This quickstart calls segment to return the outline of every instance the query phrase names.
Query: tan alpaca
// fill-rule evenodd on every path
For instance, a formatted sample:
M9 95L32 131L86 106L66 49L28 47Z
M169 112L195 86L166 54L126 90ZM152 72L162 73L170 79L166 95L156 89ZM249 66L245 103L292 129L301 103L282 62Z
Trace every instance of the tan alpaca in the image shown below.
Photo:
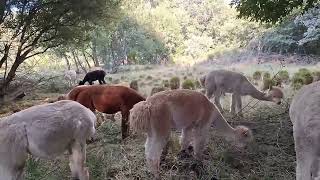
M221 112L222 111L222 107L220 103L220 97L226 93L232 93L232 102L230 108L230 113L236 113L236 109L239 114L242 115L242 105L241 96L249 95L253 98L265 101L271 101L277 104L281 104L281 100L283 97L283 92L279 88L273 87L269 89L268 93L264 93L255 88L255 86L251 84L247 78L243 75L239 73L225 70L215 70L200 78L201 83L206 90L206 94L208 98L214 97L214 102Z
M72 177L81 180L89 180L89 175L88 168L85 167L86 153L86 140L92 137L95 132L95 125L96 117L89 109L74 101L65 100L53 103L35 106L11 115L0 120L0 180L20 180L24 179L23 175L23 171L28 154L42 158L53 158L64 153L66 151L70 151L70 168L72 173Z
M296 159L297 166L296 167L296 180L320 180L320 115L320 82L314 82L314 83L304 86L296 95L293 99L292 103L290 107L290 116L293 126L293 134L295 143Z
M251 131L247 128L243 126L240 126L233 128L229 125L214 105L210 102L206 96L199 92L188 90L171 90L157 93L143 101L136 104L130 112L130 125L134 132L147 132L147 139L145 145L145 152L148 166L157 179L159 176L159 169L160 157L164 147L165 147L173 127L182 131L181 142L181 150L186 150L191 143L194 147L195 158L200 159L207 142L208 131L212 123L216 130L226 137L234 142L236 146L241 147L245 146L247 142L251 140Z

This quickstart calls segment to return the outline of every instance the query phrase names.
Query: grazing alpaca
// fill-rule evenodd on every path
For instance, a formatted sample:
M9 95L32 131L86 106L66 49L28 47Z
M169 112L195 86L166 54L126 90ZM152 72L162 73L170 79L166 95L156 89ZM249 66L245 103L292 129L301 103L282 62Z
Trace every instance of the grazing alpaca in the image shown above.
M296 95L293 99L292 103L290 107L290 116L293 126L293 134L295 143L296 159L297 164L296 171L296 180L320 180L320 146L319 142L320 138L320 90L320 82L316 82L309 85L304 86Z
M121 125L122 129L121 130L123 139L127 137L129 133L129 119L128 121L129 115L129 111L133 106L135 104L141 101L145 101L145 98L141 96L138 92L130 88L123 86L118 86L98 85L88 86L84 85L82 86L78 86L73 89L66 95L66 99L73 100L78 102L85 106L94 112L97 111L109 114L114 114L120 111L122 115L122 121Z
M92 82L98 80L100 84L106 84L105 80L104 80L106 73L104 70L96 70L94 71L88 72L85 76L83 80L79 82L79 85L83 85L87 82L91 85L94 83Z
M202 154L206 144L209 129L211 124L224 136L234 141L236 146L243 147L251 140L252 136L251 131L247 128L243 126L239 126L235 128L231 127L217 109L214 104L211 103L206 96L199 92L188 90L170 90L157 93L149 98L145 101L137 103L130 111L130 125L134 132L147 132L147 139L145 145L145 152L148 166L157 179L159 176L159 169L160 157L170 135L171 128L182 129L181 144L181 150L185 151L192 142L194 149L195 157L201 159Z
M53 158L64 153L66 151L70 151L70 168L72 173L72 177L81 180L89 180L89 175L88 168L85 167L86 153L86 140L93 136L95 132L95 126L96 117L91 111L77 102L69 101L61 101L54 103L35 106L21 111L10 116L0 119L0 179L7 180L20 180L24 179L23 175L23 171L28 154L42 158Z
M72 70L67 70L69 71L66 71L64 75L64 79L68 82L68 84L70 87L74 84L76 83L77 77L76 71Z
M273 87L269 89L268 93L264 93L255 88L249 81L245 76L239 73L225 70L216 70L199 79L201 83L206 90L206 94L209 99L214 95L214 100L217 107L222 111L222 107L220 103L220 97L226 93L232 93L232 102L230 108L230 113L234 114L237 107L237 112L242 116L242 105L241 96L249 95L256 99L275 102L277 104L281 104L281 100L283 97L283 92L279 88Z

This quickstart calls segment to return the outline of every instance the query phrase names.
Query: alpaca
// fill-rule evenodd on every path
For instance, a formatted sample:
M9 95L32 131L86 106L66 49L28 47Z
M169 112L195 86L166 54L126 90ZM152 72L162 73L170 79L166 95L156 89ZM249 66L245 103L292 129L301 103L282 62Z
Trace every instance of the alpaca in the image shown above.
M85 75L85 76L83 80L79 82L79 85L83 85L87 82L91 85L94 83L92 82L98 80L100 84L106 84L105 80L104 79L106 75L106 72L103 70L97 70L89 72Z
M296 167L296 180L320 180L320 146L319 142L320 138L320 130L319 132L320 124L320 82L314 82L314 83L304 86L294 97L289 110L290 118L292 122L293 126L293 134L295 143L296 159L297 166Z
M122 135L123 140L128 136L129 132L129 119L128 121L129 115L129 111L133 106L135 104L141 101L145 101L145 98L141 96L138 92L130 88L123 86L96 85L91 86L87 85L84 85L73 88L63 99L73 100L78 102L88 108L95 113L95 109L100 112L110 114L114 114L120 111L122 115L121 129ZM62 97L59 98L62 99Z
M77 81L77 76L76 71L72 70L67 70L69 71L66 71L64 75L64 79L68 82L69 87L71 87L74 83L75 85L76 79Z
M0 119L0 179L11 180L20 180L24 179L23 170L27 159L27 155L30 154L37 157L50 159L62 154L66 151L69 151L70 155L70 167L73 178L84 180L89 180L89 172L87 167L85 167L86 155L86 140L95 134L95 125L96 117L91 111L77 102L65 100L53 103L34 106L16 113L4 118Z
M233 141L237 147L244 147L252 139L252 133L247 127L241 126L234 128L229 125L214 104L211 103L206 96L199 92L183 89L179 90L172 90L159 92L143 101L136 104L134 106L130 111L130 125L134 132L147 132L147 139L145 145L145 153L148 166L156 178L159 178L159 171L160 157L164 147L166 146L170 133L172 127L183 131L180 141L181 147L181 151L185 151L192 143L194 151L194 154L197 159L201 160L202 154L207 142L208 133L211 123L214 128L229 140Z
M242 117L242 105L241 96L249 95L254 98L260 100L267 101L271 101L277 104L281 104L281 100L283 97L283 92L278 88L274 87L270 87L268 94L260 91L253 86L245 76L239 73L225 70L215 70L200 78L200 82L205 89L207 97L210 98L214 95L214 101L216 105L221 112L223 111L222 107L220 103L220 97L226 93L232 93L232 102L230 108L230 113L235 114L237 109L237 113Z

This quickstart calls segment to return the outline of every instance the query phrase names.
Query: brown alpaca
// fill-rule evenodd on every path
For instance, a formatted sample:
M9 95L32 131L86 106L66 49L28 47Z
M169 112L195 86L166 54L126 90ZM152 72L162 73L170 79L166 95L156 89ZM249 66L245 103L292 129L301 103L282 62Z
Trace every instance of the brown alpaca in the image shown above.
M133 106L135 104L141 101L145 101L145 98L141 96L138 92L130 88L123 86L96 85L85 85L79 86L73 89L66 95L66 99L73 100L78 102L88 108L95 113L95 109L100 112L110 114L114 114L120 111L122 115L121 130L123 139L127 137L129 133L129 124L128 126L129 111Z
M243 126L239 126L235 128L231 127L217 109L214 104L211 103L206 96L199 92L188 90L171 90L157 93L146 100L138 103L130 110L130 125L134 132L147 132L147 139L145 145L145 153L147 161L147 164L156 178L159 178L159 169L160 157L164 147L166 146L172 128L182 130L181 142L181 150L184 151L192 144L194 148L194 154L197 159L201 159L202 154L207 142L208 133L211 123L217 131L234 142L236 146L241 147L245 146L247 142L251 140L251 131L247 128Z
M296 159L296 180L320 180L320 146L319 142L320 138L320 90L320 82L316 82L309 85L304 86L296 95L293 99L290 108L290 118L292 122L293 126L293 134L295 143Z
M283 97L283 93L280 89L275 87L271 87L267 93L262 92L255 88L255 86L249 82L249 80L243 75L239 73L225 70L215 70L200 78L200 81L206 90L206 94L209 99L214 95L214 102L221 112L222 111L222 107L220 103L220 97L226 93L232 93L232 102L230 107L230 111L233 115L236 111L236 107L239 115L242 115L242 105L241 96L249 95L254 98L259 100L275 102L277 104L281 104L281 100Z

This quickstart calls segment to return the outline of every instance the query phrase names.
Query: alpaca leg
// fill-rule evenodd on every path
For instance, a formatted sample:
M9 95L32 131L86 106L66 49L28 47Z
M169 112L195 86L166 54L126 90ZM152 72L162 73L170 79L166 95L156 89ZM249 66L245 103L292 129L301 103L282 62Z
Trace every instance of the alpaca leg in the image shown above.
M103 84L106 84L105 80L103 78L102 80Z
M200 160L202 159L202 155L206 145L207 145L208 134L209 130L209 124L207 124L203 127L199 127L194 130L194 152L196 159Z
M89 84L92 85L93 85L93 81L89 81Z
M124 110L120 113L122 114L121 129L122 135L122 139L124 139L129 136L129 111L125 110Z
M236 98L237 112L239 116L243 117L242 110L242 104L241 95L238 95L237 93Z
M236 101L236 94L232 94L232 98L231 102L230 111L231 114L235 114L235 107L237 102Z
M101 80L102 79L97 80L99 81L99 84L103 84Z
M215 104L221 113L223 110L220 102L220 98L221 94L220 93L216 93L214 96L214 100Z
M167 142L167 139L168 138L159 136L160 137L155 136L151 137L148 136L146 141L145 148L145 153L147 162L147 166L148 166L151 172L155 177L157 179L161 178L160 177L160 160L161 154Z
M193 133L192 135L193 131L192 127L189 127L184 129L183 128L180 140L181 147L181 151L187 150L189 146L192 141Z
M86 145L84 141L84 143L74 142L71 148L70 162L69 165L71 170L72 176L74 179L85 180L89 180L89 173L88 168L83 165L85 165L86 157Z

